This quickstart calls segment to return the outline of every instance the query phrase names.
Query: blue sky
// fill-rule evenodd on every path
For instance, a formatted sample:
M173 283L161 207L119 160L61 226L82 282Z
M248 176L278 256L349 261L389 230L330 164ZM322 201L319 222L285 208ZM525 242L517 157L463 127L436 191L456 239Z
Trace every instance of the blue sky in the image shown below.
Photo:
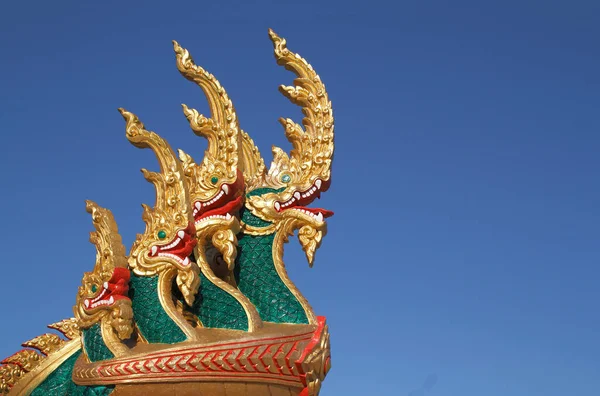
M600 6L597 2L513 1L493 2L433 1L380 2L316 1L282 1L247 2L26 2L6 2L0 6L0 135L2 139L0 202L0 246L2 250L0 356L16 352L20 343L45 331L45 325L69 316L82 273L93 268L94 247L86 241L92 226L83 201L89 198L113 210L127 246L143 228L140 203L153 203L153 187L142 179L139 167L157 168L151 153L131 147L124 135L124 123L116 109L121 106L137 114L148 127L199 158L206 144L192 134L179 106L183 103L208 111L202 92L177 74L170 41L176 39L193 53L195 60L217 76L234 101L242 127L252 135L268 161L272 143L290 149L276 118L282 116L300 118L300 111L277 92L277 85L292 82L292 74L275 65L266 29L272 27L313 64L329 90L336 118L336 147L332 187L318 205L336 211L313 268L309 270L296 240L287 246L285 258L292 277L320 315L327 315L332 335L333 368L324 385L322 395L509 396L597 395L600 388L600 321L597 308L600 253L600 147L598 110L600 106Z

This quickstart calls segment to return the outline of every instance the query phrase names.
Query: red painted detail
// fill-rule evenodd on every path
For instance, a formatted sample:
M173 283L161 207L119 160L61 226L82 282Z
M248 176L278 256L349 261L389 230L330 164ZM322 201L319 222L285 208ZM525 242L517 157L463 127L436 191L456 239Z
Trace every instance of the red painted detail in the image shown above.
M243 196L241 195L226 203L222 206L212 209L195 218L195 223L198 224L204 219L210 216L217 215L221 216L225 216L229 214L233 216L242 206L243 202Z
M326 376L331 367L331 356L328 356L326 360L324 369L324 373Z
M313 202L316 198L320 198L320 193L327 191L331 183L331 179L325 181L321 180L321 187L317 189L316 184L319 179L317 179L314 184L307 189L303 191L296 190L295 193L298 192L302 195L309 195L298 199L292 196L292 197L286 201L278 201L277 204L279 204L279 209L275 209L279 212L293 208L297 209L301 208L306 210L310 210L304 206L308 205ZM333 215L333 212L322 209L318 209L317 212L313 212L316 214L319 212L323 213L323 217L328 217ZM312 194L310 192L312 188L316 189Z
M148 367L148 363L150 363L150 359L149 359L145 361L143 365L144 368L149 372L151 372L151 370L149 366Z
M306 387L300 392L299 396L309 396L308 389L308 387Z
M161 256L161 253L168 253L177 256L182 261L188 258L192 254L193 250L197 243L197 239L195 236L195 226L193 222L189 222L188 226L184 229L178 231L171 240L171 241L162 245L155 245L158 249L154 252L149 248L148 253L149 257L157 257ZM165 248L172 243L179 237L179 241L174 247ZM178 234L183 230L183 238Z
M102 289L98 295L92 298L85 299L84 301L88 301L89 308L95 308L99 306L98 301L108 301L111 296L115 301L129 299L128 294L130 275L129 269L118 267L113 269L113 273L107 284L107 289L102 284Z
M290 359L292 353L297 350L297 347L298 341L295 341L292 347L288 353L285 358L285 360L287 364L289 369L292 370L293 368L291 364Z
M193 357L189 355L187 356L183 356L176 364L179 368L185 371L187 370L187 367L189 367L189 365L186 367L185 365L183 366L180 364L185 363L187 364L191 358ZM193 366L192 366L192 367L196 368Z
M293 338L300 338L300 340L304 340L304 337L309 336L312 338L314 332L308 332L295 335L277 337L258 339L251 340L210 345L204 348L211 348L209 351L229 350L228 346L237 346L245 344L254 344L263 343L268 341L283 342L288 339ZM199 346L189 348L178 350L177 353L182 354L188 352L194 353L198 352ZM143 356L146 358L157 357L161 357L166 352L162 351L163 352L156 352ZM208 353L208 351L202 351L198 353ZM261 344L256 346L259 347L265 344Z
M253 363L251 359L256 352L257 352L260 347L261 346L257 346L253 349L255 350L248 356L248 360L254 368L254 369L258 371L257 366L257 364Z
M135 362L133 362L126 365L126 367L127 371L131 374L132 374L136 373L136 366Z
M259 373L263 375L246 374L246 375L239 373L225 372L219 373L209 372L202 375L179 375L175 376L166 374L144 375L143 379L152 380L154 379L164 381L173 378L180 380L197 380L200 378L221 379L226 380L232 378L246 378L257 379L267 381L275 379L279 381L287 382L290 386L297 386L299 382L297 377L282 377L275 374ZM110 385L122 383L118 378L107 378L104 380L95 380L95 384L110 384ZM129 383L129 378L124 383Z
M283 375L285 375L277 360L277 355L284 350L283 349L283 348L286 343L281 343L281 344L273 356L273 360L279 373Z
M305 386L307 386L306 379L306 374L303 369L302 364L305 360L308 354L319 344L326 322L326 318L323 316L318 316L317 319L318 326L313 335L310 342L307 345L302 352L301 356L299 358L295 363L298 370L300 374L300 378Z
M20 363L16 361L11 362L7 361L14 356L15 356L21 352L26 351L30 351L30 349L21 349L12 355L4 359L5 360L0 361L0 365L13 364L18 366L22 369L24 370L24 368Z
M177 364L177 363L181 358L181 356L180 355L176 355L171 357L165 363L170 370L173 371L177 372L179 368L179 367Z
M203 347L192 347L172 352L166 351L158 352L145 356L143 361L131 358L111 364L95 367L98 375L108 382L119 383L124 371L134 374L142 375L146 378L202 378L206 377L217 378L243 377L256 378L277 379L307 386L305 374L302 367L302 363L306 358L319 344L325 327L325 317L318 317L317 326L314 332L288 336L243 342L241 344L253 343L256 345L240 345L240 341ZM278 349L272 356L278 368L271 370L263 358L274 348ZM302 349L299 358L294 361L290 360L295 351L298 351L298 343L308 341L306 347ZM284 355L285 366L280 366L277 357L283 356L284 346L292 344L289 352ZM164 363L164 369L150 369L148 365L154 361ZM243 365L241 358L251 351L244 360L253 367ZM226 363L216 365L216 360L221 356ZM197 366L188 365L189 361L198 359ZM261 372L258 367L262 365L268 372ZM298 375L294 374L294 364L297 370ZM258 364L254 364L252 359L258 360ZM239 367L234 366L234 361L238 363ZM232 344L234 348L226 348ZM102 376L101 369L105 371ZM289 373L284 368L289 369ZM169 366L171 362L173 367Z
M240 356L242 356L245 352L248 349L244 347L245 348L242 348L236 357L235 360L242 369L247 372L251 372L246 368L246 365L241 362ZM248 360L248 358L245 359Z
M234 350L229 350L223 358L222 361L223 359L224 364L226 364L234 371L236 371L235 367L227 360L230 355L234 353Z
M211 366L206 364L203 362L203 358L208 354L205 354L199 361L199 363L203 366L206 371L215 371L210 367Z
M268 371L270 367L270 365L268 365L261 359L269 352L272 345L268 345L267 348L265 348L264 352L259 356L259 360Z
M159 365L158 369L163 372L171 371L172 370L168 370L169 368L167 365L168 363L171 359L171 357L166 357L162 359L160 359L160 363L161 362L163 367L165 367L165 368L161 368ZM165 369L166 367L167 369Z
M230 184L226 184L228 188L228 193L223 195L213 203L205 206L209 200L194 202L194 220L196 223L209 216L216 215L225 215L228 213L232 215L241 208L243 201L244 181L242 172L237 169L237 176L236 181ZM199 210L196 206L197 204L202 204ZM222 185L217 194L222 192Z

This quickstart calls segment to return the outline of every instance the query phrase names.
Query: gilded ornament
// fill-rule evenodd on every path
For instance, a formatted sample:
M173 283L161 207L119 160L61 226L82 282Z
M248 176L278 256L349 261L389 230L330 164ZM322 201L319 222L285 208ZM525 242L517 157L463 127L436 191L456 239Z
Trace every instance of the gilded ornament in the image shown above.
M126 340L132 335L133 329L131 301L128 296L130 274L127 265L127 259L124 246L112 213L107 209L99 207L95 202L86 201L86 210L91 214L95 232L90 233L90 242L96 246L96 261L93 271L84 274L81 286L78 291L74 312L76 317L79 329L88 329L98 322L101 326L104 342L114 355L119 355L126 352L126 348L119 341Z
M208 100L209 117L183 104L183 112L195 134L207 140L207 148L199 162L180 149L178 157L164 138L146 129L137 116L120 108L126 123L126 137L135 147L152 149L161 169L157 172L142 170L144 177L156 186L155 206L142 205L145 231L137 236L128 256L111 212L88 200L86 205L95 229L89 236L97 251L94 269L84 274L74 308L75 317L48 326L66 336L67 341L55 334L44 334L23 344L25 348L0 362L0 394L104 395L171 394L251 395L274 394L317 396L331 365L329 330L324 317L318 317L288 275L283 260L284 245L295 231L310 266L327 230L326 218L334 214L326 209L307 207L330 187L333 152L333 116L327 92L317 73L303 58L288 49L285 40L269 30L277 63L296 74L293 86L281 86L279 90L305 113L301 125L286 117L280 120L292 148L290 153L273 146L273 159L268 169L251 137L240 128L237 113L226 91L213 74L195 64L189 52L174 41L177 68L184 77L199 86Z
M131 250L128 266L139 276L152 276L168 270L175 274L177 284L183 296L188 304L193 304L199 285L198 268L189 258L196 244L194 233L193 218L189 208L189 197L181 165L172 149L165 140L153 132L147 131L138 117L120 108L121 113L126 121L126 136L133 145L139 148L149 148L156 154L160 167L160 172L151 172L142 168L142 173L147 180L153 183L156 189L156 203L153 209L144 204L143 220L146 224L146 231L138 236Z

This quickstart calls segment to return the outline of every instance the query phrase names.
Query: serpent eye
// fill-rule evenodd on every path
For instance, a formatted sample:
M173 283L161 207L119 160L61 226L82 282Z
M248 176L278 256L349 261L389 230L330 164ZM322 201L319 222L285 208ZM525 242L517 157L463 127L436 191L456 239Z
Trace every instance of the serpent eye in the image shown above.
M217 176L212 176L210 180L213 185L216 185L218 183L219 179Z
M281 181L281 182L285 183L289 183L291 180L291 176L288 174L283 174L280 179Z
M93 284L91 287L91 289L92 293L96 293L98 289L96 284Z
M160 240L165 239L167 235L165 231L164 230L160 230L157 235Z

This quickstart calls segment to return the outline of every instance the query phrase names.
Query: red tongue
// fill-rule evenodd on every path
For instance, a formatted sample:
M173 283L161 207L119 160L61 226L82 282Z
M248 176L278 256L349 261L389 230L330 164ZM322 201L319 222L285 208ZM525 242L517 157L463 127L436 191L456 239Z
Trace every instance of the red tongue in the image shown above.
M319 208L314 208L302 207L296 206L298 207L293 207L289 209L302 209L310 212L316 215L316 214L321 213L325 219L326 218L333 216L334 212L325 209Z
M222 206L208 211L203 213L199 216L197 216L195 220L199 220L206 217L213 215L226 215L227 213L231 213L237 210L241 207L243 196L240 196L235 199L226 203L226 204Z
M184 259L189 256L192 252L197 243L197 239L191 237L187 232L184 238L178 245L171 249L162 252L165 252L176 255L182 259Z

